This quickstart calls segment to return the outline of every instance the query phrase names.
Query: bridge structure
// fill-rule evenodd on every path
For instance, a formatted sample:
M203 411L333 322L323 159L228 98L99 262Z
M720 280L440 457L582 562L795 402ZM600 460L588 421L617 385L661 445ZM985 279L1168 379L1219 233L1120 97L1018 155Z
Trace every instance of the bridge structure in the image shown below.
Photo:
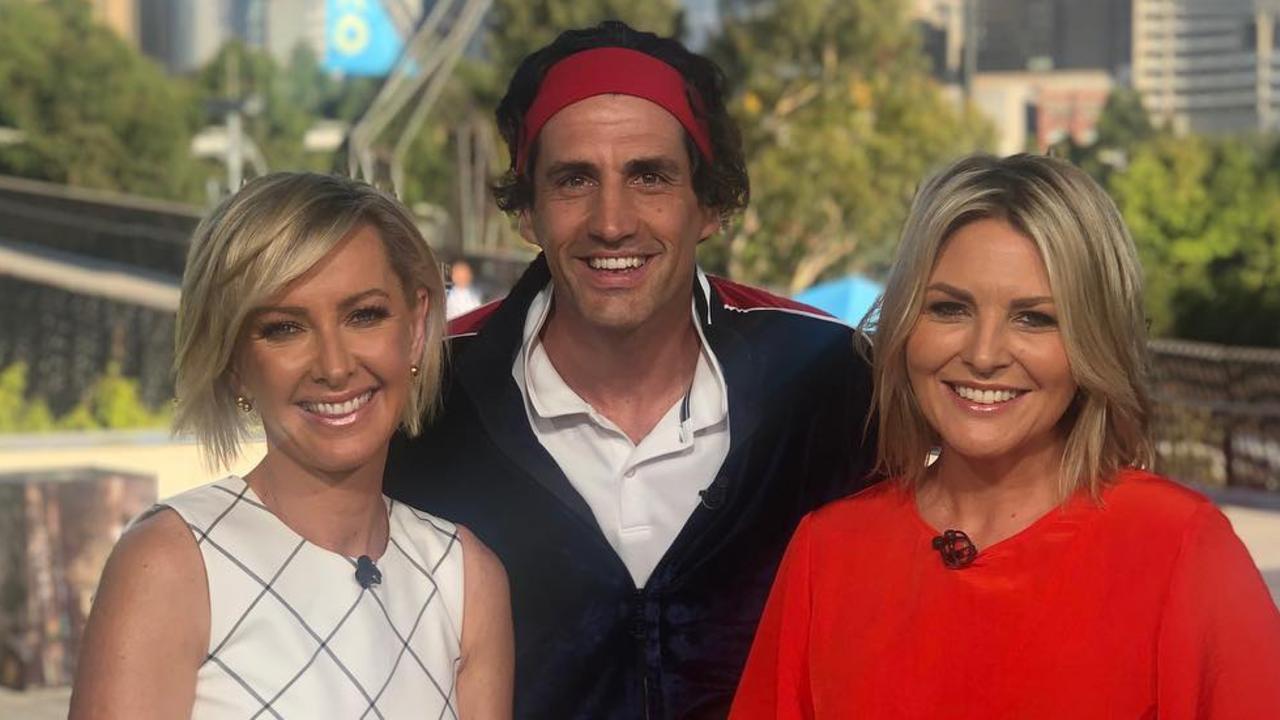
M28 395L45 399L57 416L75 406L111 363L117 363L124 375L139 380L143 400L154 407L171 400L174 318L180 292L181 277L190 238L206 209L197 206L0 176L0 369L20 360L28 365ZM532 253L501 247L442 247L430 224L424 224L424 232L443 262L465 257L495 291L510 287Z
M144 400L155 406L171 397L170 369L173 343L173 322L188 241L203 212L198 207L0 176L0 368L21 360L28 365L28 393L45 399L57 415L74 406L110 363L118 363L123 374L139 379Z

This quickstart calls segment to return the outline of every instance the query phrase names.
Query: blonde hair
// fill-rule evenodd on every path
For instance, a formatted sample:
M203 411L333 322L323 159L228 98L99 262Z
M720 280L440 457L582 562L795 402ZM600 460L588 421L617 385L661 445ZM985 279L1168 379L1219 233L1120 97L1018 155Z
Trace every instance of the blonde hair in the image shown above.
M444 285L438 263L407 210L392 197L364 183L340 177L309 173L280 172L254 179L217 206L197 227L188 253L176 323L174 433L191 432L202 445L207 462L213 467L225 467L237 457L240 443L250 432L249 418L237 409L231 374L235 351L244 323L250 312L308 271L356 228L366 224L379 230L391 266L400 281L410 307L416 307L418 291L425 289L428 303L421 356L414 362L419 368L401 422L411 437L436 410L444 355Z
M1120 468L1150 466L1155 453L1149 436L1150 408L1145 319L1142 302L1142 274L1136 250L1116 207L1103 190L1082 171L1061 160L1023 154L1001 159L983 154L960 159L929 180L916 192L882 297L866 326L874 338L874 404L878 421L879 470L918 486L927 472L924 460L935 444L935 433L922 415L907 375L905 347L921 310L925 288L941 248L954 231L984 217L1003 220L1034 242L1047 269L1071 371L1080 391L1061 423L1068 429L1059 490L1064 499L1082 485L1095 494Z

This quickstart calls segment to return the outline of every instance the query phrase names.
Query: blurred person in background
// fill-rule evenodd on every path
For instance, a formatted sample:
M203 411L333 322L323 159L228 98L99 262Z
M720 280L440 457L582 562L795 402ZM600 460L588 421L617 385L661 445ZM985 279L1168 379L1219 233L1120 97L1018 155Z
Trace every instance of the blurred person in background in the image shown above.
M894 479L809 514L792 539L764 614L731 716L736 720L772 718L1280 718L1280 617L1256 568L1223 514L1205 497L1145 470L1153 460L1142 276L1135 248L1112 201L1086 174L1060 160L1022 155L1001 160L981 155L959 161L924 185L912 205L874 327L879 464ZM941 448L935 463L925 465L932 448Z
M71 707L71 718L279 717L450 716L466 720L510 717L512 660L509 602L504 572L495 556L464 528L388 499L381 492L388 441L398 426L415 436L436 404L444 350L444 288L438 265L407 211L392 198L362 183L317 174L279 173L254 180L215 209L195 232L185 271L177 327L175 431L195 434L213 466L230 462L253 422L260 421L268 444L265 459L243 478L230 476L166 500L131 526L108 560L87 627Z
M471 266L464 260L459 259L450 266L450 284L447 294L447 318L451 320L474 310L482 304L482 299L473 284L473 275Z
M496 189L499 206L517 217L521 234L543 250L505 298L452 322L453 367L446 384L444 413L422 436L393 444L387 479L388 494L467 525L501 557L511 580L516 643L516 715L525 718L724 718L785 542L802 515L819 504L861 488L873 454L858 445L870 402L869 367L855 351L854 329L784 299L702 273L695 250L748 202L748 183L739 132L725 107L723 74L712 62L669 39L612 22L566 33L526 58L515 72L496 114L511 155L510 171Z

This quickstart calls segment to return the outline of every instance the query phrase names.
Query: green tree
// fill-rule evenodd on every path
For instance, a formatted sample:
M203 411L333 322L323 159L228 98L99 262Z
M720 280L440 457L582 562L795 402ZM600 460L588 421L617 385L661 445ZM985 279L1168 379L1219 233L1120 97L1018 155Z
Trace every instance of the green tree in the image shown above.
M1157 130L1143 104L1139 92L1132 88L1121 87L1112 91L1108 97L1098 121L1096 128L1097 133L1096 144L1102 147L1124 150L1134 147L1155 137Z
M308 53L294 56L293 73L280 67L268 53L247 46L238 40L226 44L198 74L197 84L206 107L215 108L219 103L254 97L258 106L255 113L247 114L242 119L244 131L259 149L269 170L309 168L303 145L304 134L314 121L325 89L313 71L314 57ZM208 115L208 120L216 125L225 122L225 116L215 112Z
M486 20L483 64L469 63L463 72L481 107L495 107L517 65L524 57L554 40L559 33L568 29L589 27L611 19L624 21L633 27L663 36L680 35L683 22L678 0L654 0L650 2L635 2L631 0L495 0Z
M1148 311L1154 334L1225 343L1280 347L1280 237L1280 166L1274 160L1277 151L1255 139L1230 138L1210 139L1193 135L1184 137L1159 136L1135 148L1128 167L1111 175L1108 187L1130 228L1146 271Z
M168 424L170 416L168 410L152 411L142 401L137 381L122 375L118 364L113 363L108 366L106 373L96 381L86 394L84 400L58 421L58 426L64 429L80 430L91 429L125 429L162 427Z
M332 152L308 151L304 144L306 133L323 119L353 123L370 104L378 90L380 79L371 77L335 77L323 68L313 50L305 44L297 45L283 66L269 53L234 40L225 45L197 74L195 82L206 124L221 125L226 123L225 105L234 100L246 101L248 112L242 116L242 130L258 149L268 171L281 170L346 171L345 158L335 158Z
M1097 122L1095 139L1088 145L1078 144L1069 136L1053 149L1057 155L1067 158L1090 174L1101 183L1106 184L1112 172L1127 166L1133 152L1140 146L1153 140L1161 131L1153 122L1142 103L1140 94L1135 89L1122 87L1113 90L1108 97Z
M200 183L196 164L189 160L188 147L197 117L188 91L110 32L93 21L88 4L80 0L52 0L42 3L0 0L0 125L16 128L26 136L23 142L0 148L0 172L74 185L183 199L199 197Z
M283 86L278 94L284 101L310 115L325 115L330 102L340 94L343 84L322 68L314 51L307 43L300 43L293 49L283 70Z
M52 429L54 425L53 416L44 400L27 400L26 396L28 368L25 363L18 362L0 370L0 433L29 432L38 432Z
M323 117L352 122L370 105L380 86L379 78L351 76L342 79L333 86L331 94L327 95L322 106Z
M990 132L973 111L957 107L931 78L916 35L899 0L737 0L728 4L722 35L713 47L736 89L732 104L743 128L752 187L752 203L728 243L707 243L704 260L738 278L797 292L825 276L863 269L883 261L894 241L914 189L928 171L956 155L980 148Z
M21 361L0 370L0 433L18 433L43 432L56 429L78 430L152 428L168 426L172 415L167 408L156 411L147 407L141 398L137 381L123 376L117 363L110 365L105 374L94 383L83 400L62 417L55 419L47 404L42 398L27 398L27 365Z

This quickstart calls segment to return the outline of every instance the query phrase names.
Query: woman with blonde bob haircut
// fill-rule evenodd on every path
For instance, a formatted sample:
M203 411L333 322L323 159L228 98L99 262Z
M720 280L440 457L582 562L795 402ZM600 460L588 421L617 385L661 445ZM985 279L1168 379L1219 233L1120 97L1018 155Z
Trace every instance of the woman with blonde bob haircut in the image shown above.
M437 262L411 217L399 202L370 186L333 176L278 173L247 184L243 190L218 207L196 230L184 282L177 325L175 432L190 432L200 440L211 465L225 466L237 457L239 443L251 429L251 415L238 410L232 382L232 356L242 325L254 308L303 275L344 240L346 233L358 223L376 226L392 269L410 301L416 291L426 292L426 336L435 340L424 343L415 363L419 370L401 421L409 436L415 436L436 407L444 349L444 285Z
M981 218L1001 219L1033 242L1047 272L1065 348L1078 389L1068 413L1059 494L1064 499L1082 485L1097 494L1102 483L1124 467L1150 467L1155 457L1149 434L1150 412L1146 323L1142 295L1142 273L1135 247L1112 201L1094 181L1072 165L1047 158L1023 155L1000 160L984 156L971 157L932 179L918 192L870 332L878 348L874 364L876 408L884 429L878 440L879 470L918 486L925 478L927 466L918 461L937 446L937 436L913 395L904 358L907 341L924 306L929 275L946 240L961 227Z
M230 476L165 500L137 521L121 539L106 566L86 631L71 707L71 718L439 716L506 719L511 716L512 630L505 573L494 555L466 529L389 500L380 491L388 444L397 428L415 435L436 405L444 352L444 288L438 265L409 213L396 200L361 182L310 173L278 173L253 180L217 207L197 228L189 251L177 321L175 431L194 434L212 466L225 466L237 457L241 440L259 426L268 446L263 460L244 477Z
M1145 470L1153 462L1142 274L1134 246L1113 203L1090 177L1062 160L1020 154L1006 159L975 155L956 162L923 185L914 201L873 323L880 470L892 479L810 514L796 531L775 581L730 718L1013 718L1280 718L1280 617L1258 572L1225 517L1205 497Z

